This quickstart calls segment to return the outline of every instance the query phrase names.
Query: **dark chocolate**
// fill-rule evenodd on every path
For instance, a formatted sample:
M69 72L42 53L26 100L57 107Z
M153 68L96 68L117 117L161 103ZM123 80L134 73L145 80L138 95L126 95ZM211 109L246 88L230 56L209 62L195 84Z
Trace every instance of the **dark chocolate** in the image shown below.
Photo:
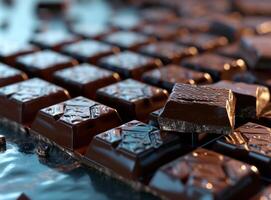
M32 79L10 85L0 88L0 106L1 104L0 116L8 119L27 126L31 124L39 110L50 105L63 101L69 98L68 92L60 87L57 86L37 78Z
M139 80L140 80L143 73L149 70L155 69L161 66L161 61L158 59L156 59L142 55L128 51L124 51L117 54L112 55L105 57L104 57L99 61L98 65L109 70L111 70L117 72L124 78L133 78Z
M146 83L160 87L169 90L167 91L171 91L175 83L199 84L207 84L212 83L212 79L210 75L207 73L200 72L188 69L181 66L175 65L167 65L167 66L157 69L152 70L147 72L143 74L143 79Z
M86 64L82 64L74 67L61 70L54 73L54 82L59 85L60 85L68 90L72 96L84 96L91 99L95 99L96 93L98 89L117 82L121 79L120 78L118 74L104 69L99 68L93 65Z
M232 43L226 46L222 47L219 47L221 48L216 49L215 53L216 53L223 56L232 58L236 59L240 59L241 58L241 54L240 50L239 43Z
M17 57L17 67L22 70L24 71L31 76L36 76L46 80L51 81L53 80L53 74L55 71L74 66L78 64L78 62L74 59L68 56L63 55L49 50L46 50L38 52L35 53Z
M145 84L131 79L127 79L118 83L102 88L98 90L96 96L98 101L117 109L119 113L124 121L129 121L133 119L143 120L144 121L148 119L148 114L164 106L167 99L168 95L167 91L162 89Z
M271 15L271 4L269 0L239 0L237 1L233 1L233 4L234 8L240 12L245 15Z
M85 148L89 144L91 140L96 134L100 133L117 126L121 124L116 110L96 102L83 97L77 97L75 98L40 110L31 127L31 132L38 134L40 134L61 146L68 149L75 150Z
M178 132L183 133L206 133L227 134L231 133L234 127L235 123L235 106L236 100L231 90L223 89L218 89L206 86L198 86L186 84L177 83L174 87L172 92L161 114L159 115L158 120L161 130L168 131ZM208 112L208 116L206 115Z
M1 87L14 83L22 81L27 79L27 75L23 72L19 70L13 68L7 65L0 63L0 87Z
M163 166L156 172L149 185L158 195L170 200L183 199L183 200L194 199L210 199L214 200L223 199L246 199L256 192L259 187L259 175L256 167L233 159L218 153L201 148L200 148Z
M251 198L250 200L266 200L270 199L271 195L271 186L269 185L260 192Z

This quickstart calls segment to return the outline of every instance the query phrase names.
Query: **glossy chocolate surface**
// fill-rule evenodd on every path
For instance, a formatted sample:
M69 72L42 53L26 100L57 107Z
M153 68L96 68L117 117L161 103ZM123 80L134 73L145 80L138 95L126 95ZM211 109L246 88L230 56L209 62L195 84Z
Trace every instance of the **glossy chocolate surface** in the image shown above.
M233 59L226 57L210 53L206 53L194 57L183 59L182 64L186 67L196 70L204 72L209 73L215 81L220 80L231 80L234 75L239 72L245 71L246 67L244 61L240 59Z
M68 92L60 87L57 86L37 78L32 79L10 85L0 88L0 103L1 105L0 116L24 125L30 125L34 119L37 113L40 109L48 106L65 100L69 98Z
M173 200L178 199L234 199L238 198L245 199L259 188L258 181L259 180L257 168L242 162L230 158L221 154L201 148L198 148L192 152L169 163L159 169L151 180L150 185L157 193L167 199Z
M152 70L143 74L143 79L146 83L160 87L169 90L167 91L171 91L174 86L175 83L197 84L208 84L212 82L212 80L211 76L207 73L200 72L188 69L181 66L175 65L168 65L161 68Z
M120 124L120 120L116 111L116 110L83 97L78 97L43 109L38 113L38 114L32 125L31 130L32 132L40 134L45 137L46 137L61 146L70 149L74 150L85 147L89 144L93 136L97 134L117 126Z
M91 161L111 170L115 173L130 180L138 180L143 181L148 178L153 174L154 170L171 160L184 153L191 148L189 145L180 145L180 137L176 135L161 132L156 128L138 121L134 120L123 125L100 134L95 136L89 146L85 157Z
M27 79L27 75L23 72L19 70L13 68L7 65L0 63L0 87L1 87L14 83L22 81Z
M129 121L133 119L143 120L143 121L148 119L148 114L164 106L168 96L168 94L165 90L155 87L130 79L128 79L118 83L102 88L97 91L97 101L104 103L106 105L116 108L124 121Z
M38 52L35 53L17 57L17 66L31 76L37 76L43 79L50 81L52 81L53 77L53 74L55 71L70 67L77 65L78 63L76 60L68 56L63 55L49 50L46 50Z
M106 42L117 46L125 50L136 50L143 45L145 45L151 43L155 41L156 40L152 38L135 32L125 31L120 31L113 33L106 36L101 39Z
M106 70L93 65L87 64L82 64L71 68L60 70L54 73L54 82L55 82L68 90L72 96L84 96L88 98L95 99L96 93L98 89L117 82L121 79L120 78L118 74L111 71Z
M270 94L268 88L260 85L250 84L238 82L225 81L221 81L211 85L214 87L219 88L223 88L227 89L232 90L237 99L236 102L236 113L238 117L245 118L250 118L254 119L259 117L265 107L266 107L270 100Z
M73 44L67 45L62 48L62 52L63 52L77 59L78 61L96 64L98 60L105 56L119 52L119 48L104 43L92 40L84 40Z
M178 64L182 58L183 58L197 54L197 49L193 47L190 47L179 45L173 42L168 42L163 41L159 42L147 45L144 46L139 49L140 52L147 55L161 59L164 64L174 63Z
M231 90L223 89L218 89L206 86L198 86L186 84L177 83L174 87L172 92L161 114L159 115L158 120L161 129L165 131L170 131L182 133L206 133L229 134L233 130L235 122L235 102L236 100ZM208 116L205 114L208 113Z
M111 55L103 58L99 61L98 65L109 70L114 71L118 73L124 78L133 78L139 80L140 80L143 73L149 70L155 69L161 66L161 63L159 59L156 59L139 54L131 52L132 51L125 51L117 54Z
M80 38L71 34L65 32L59 31L47 31L36 34L32 37L31 42L32 43L44 49L52 49L58 51L65 45L70 44L76 42L80 40Z
M222 139L218 140L214 146L214 149L235 158L251 163L255 165L259 168L260 172L264 174L269 177L271 176L270 170L271 166L270 140L271 138L271 129L267 127L254 123L249 122L242 126L238 128L232 133L227 136L224 136Z

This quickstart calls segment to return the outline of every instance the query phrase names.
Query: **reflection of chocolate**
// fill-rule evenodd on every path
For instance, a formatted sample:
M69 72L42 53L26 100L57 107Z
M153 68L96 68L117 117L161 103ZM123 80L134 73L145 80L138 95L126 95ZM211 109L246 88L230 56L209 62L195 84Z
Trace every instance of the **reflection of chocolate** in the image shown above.
M253 200L266 200L270 199L271 195L271 186L269 185L260 192L250 199Z
M60 85L68 90L72 96L84 96L89 98L94 99L96 95L96 92L98 89L114 83L120 80L119 75L116 73L103 69L97 67L93 65L86 64L82 64L77 66L57 71L54 75L54 81L59 85Z
M260 116L260 115L270 100L270 94L268 88L263 86L251 84L231 82L232 81L221 81L212 85L212 87L219 88L223 88L227 89L232 90L234 94L236 97L236 115L238 115L238 117L245 118L250 118L254 119Z
M77 59L78 61L96 64L99 59L105 56L119 52L119 49L116 47L96 41L92 40L85 40L73 44L67 45L62 48L62 52L67 54Z
M10 67L4 64L1 64L0 62L0 87L1 87L14 83L22 81L27 79L27 75L21 71Z
M72 58L49 50L46 50L38 52L35 53L17 57L17 66L21 69L26 72L31 76L37 76L41 78L50 81L54 80L53 79L53 74L55 71L74 66L74 65L78 64L76 60Z
M127 123L119 127L110 130L95 136L89 146L86 154L86 158L102 166L111 170L117 174L130 180L142 180L150 177L155 170L159 167L180 155L185 153L192 148L188 145L180 145L180 137L176 135L161 132L156 128L135 120Z
M154 41L154 39L150 37L138 33L127 31L119 31L108 35L102 38L102 40L113 45L115 45L121 48L121 49L130 50L136 50L143 45L148 44Z
M161 59L164 64L175 63L179 63L182 58L195 55L196 53L197 55L197 49L194 47L189 47L177 44L173 42L160 41L162 42L153 43L153 44L146 45L140 48L139 51L143 54Z
M269 47L271 44L271 36L248 36L242 38L240 44L240 50L242 57L246 62L250 68L257 69L269 69L271 64L271 55Z
M42 135L53 141L61 146L72 150L87 146L91 140L93 136L97 134L119 125L120 124L120 120L116 111L113 109L106 106L90 100L83 97L78 97L43 109L38 113L38 114L31 127L31 131Z
M233 59L226 57L210 53L206 53L193 57L184 59L182 62L183 65L189 68L200 71L205 72L210 74L215 81L222 79L223 80L231 80L234 75L239 72L245 71L246 67L244 61L240 59Z
M80 40L80 38L71 34L60 31L47 31L34 35L32 39L31 38L31 43L36 45L44 49L52 49L58 51L65 45L70 44L76 42Z
M175 65L167 65L167 66L157 69L152 70L148 72L144 73L143 78L144 81L148 83L168 90L169 91L171 91L175 83L199 84L207 84L212 82L212 78L211 77L208 73L204 73L188 69L181 66Z
M104 103L104 104L117 109L121 116L123 120L128 121L134 119L143 120L143 121L148 119L148 114L164 106L168 96L168 94L165 90L142 83L131 79L127 79L118 83L102 88L97 91L97 101Z
M212 50L218 47L225 46L228 42L227 38L222 36L213 35L208 33L196 33L192 34L188 34L181 37L176 41L181 44L195 47L200 51L205 51Z
M246 199L256 192L259 187L259 175L256 167L244 163L205 149L200 148L167 164L159 169L155 174L150 183L150 187L157 193L163 197L170 200L183 199L238 199L236 198Z
M67 91L59 87L42 80L36 78L28 80L0 88L0 104L1 106L0 115L8 119L24 125L30 125L37 113L40 109L48 106L62 101L68 99L69 96Z
M143 73L149 70L151 70L157 68L161 66L161 64L160 60L152 58L135 53L129 51L125 51L117 54L116 54L102 58L99 62L99 66L100 66L109 70L117 72L124 78L132 78L140 80Z
M204 86L196 86L187 84L183 84L177 83L174 87L172 92L161 114L159 115L158 120L160 128L165 131L170 131L184 133L208 133L227 134L231 133L234 127L235 123L235 98L231 90L223 89L218 89L210 87Z
M257 166L262 173L266 175L270 178L271 176L271 149L270 145L271 135L271 129L267 127L257 124L250 122L238 128L232 133L215 142L214 149L216 150L230 156L253 164Z

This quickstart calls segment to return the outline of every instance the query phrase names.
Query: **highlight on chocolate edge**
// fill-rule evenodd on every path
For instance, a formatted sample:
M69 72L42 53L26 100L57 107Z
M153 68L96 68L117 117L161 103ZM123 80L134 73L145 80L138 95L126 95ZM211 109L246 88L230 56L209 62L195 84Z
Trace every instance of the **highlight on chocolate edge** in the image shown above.
M0 200L145 200L271 200L271 53L271 0L0 0Z

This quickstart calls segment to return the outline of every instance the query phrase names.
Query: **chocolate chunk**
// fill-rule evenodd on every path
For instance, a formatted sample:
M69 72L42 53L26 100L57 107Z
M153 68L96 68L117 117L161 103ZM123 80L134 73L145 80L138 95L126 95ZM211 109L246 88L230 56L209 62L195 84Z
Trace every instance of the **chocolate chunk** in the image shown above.
M100 133L117 126L120 124L120 120L116 111L116 110L83 97L78 97L40 110L31 127L31 132L42 135L61 146L69 149L74 150L80 149L86 147L90 142L94 135Z
M97 97L97 101L101 102L107 105L117 109L121 116L123 120L128 121L134 119L143 120L143 121L148 119L148 114L164 106L168 96L168 92L159 88L148 85L131 79L127 79L118 83L102 88L98 90L96 95Z
M242 21L245 28L245 32L249 34L266 34L271 32L271 21L270 17L248 16L242 20Z
M175 83L200 84L207 84L212 82L212 78L211 77L208 73L204 73L188 69L181 66L175 65L167 65L165 67L146 72L143 76L143 80L147 83L166 89L169 91L171 91Z
M77 35L86 39L100 39L105 36L113 32L113 29L108 26L103 25L87 24L76 24L71 27L71 32L76 35Z
M233 4L236 9L243 14L248 15L271 15L271 2L268 0L239 0L237 1L233 1Z
M271 186L269 185L260 192L251 198L251 200L266 200L270 199L271 195Z
M37 113L40 109L48 106L65 100L69 98L68 92L65 90L57 86L36 78L28 80L0 88L0 106L1 104L0 116L24 125L30 125L34 119Z
M244 163L205 149L200 148L167 164L162 167L156 172L149 185L155 192L166 199L172 200L179 199L238 199L236 198L246 199L255 192L256 192L259 187L259 175L256 167Z
M14 83L22 81L27 79L27 75L23 72L19 70L12 68L4 64L1 64L0 62L0 87L1 87Z
M120 80L119 74L103 69L99 68L93 65L86 64L82 64L71 68L65 69L55 72L54 77L54 82L60 85L68 90L72 96L84 96L88 98L95 99L96 93L98 89L114 83Z
M210 87L204 86L197 86L186 84L177 83L174 87L172 92L163 110L158 119L159 123L161 129L165 131L171 131L183 133L206 133L227 134L231 133L234 127L235 123L235 106L236 100L231 90L223 89L218 89ZM205 114L208 113L208 116Z
M161 59L164 64L166 64L173 63L178 64L182 58L195 55L196 53L197 55L197 49L193 47L182 46L172 42L157 42L159 43L155 43L147 45L144 46L139 49L140 52L149 56L155 57Z
M150 113L149 118L149 124L151 125L159 128L158 117L163 110L163 108L159 109Z
M119 73L123 78L132 78L140 80L144 72L157 68L162 65L159 59L156 59L152 58L142 55L128 51L123 51L125 52L120 52L120 53L105 57L100 60L98 64L102 67Z
M222 47L221 47L217 49L216 49L215 53L216 53L223 56L232 58L236 59L240 59L241 57L240 49L239 44L240 43L233 43L226 46Z
M182 62L183 66L196 70L208 73L211 75L214 81L223 80L231 80L234 75L239 72L245 71L246 67L245 62L241 59L233 59L218 55L210 53L206 53L193 57L184 59Z
M161 132L156 128L135 120L95 136L89 146L85 157L90 161L98 164L129 180L129 181L134 180L144 181L150 177L156 169L178 156L187 152L192 148L188 145L184 145L180 144L180 139L177 135Z
M96 64L98 60L105 56L119 52L119 48L93 40L83 40L85 41L78 42L73 44L67 45L62 48L62 52L67 54L77 59L78 61Z
M266 176L271 177L271 152L270 142L271 136L271 129L267 127L257 124L250 122L238 128L232 133L218 140L213 147L217 151L222 152L230 156L250 163L255 165L259 168L260 172Z
M242 57L243 58L250 68L257 69L268 69L270 68L271 60L271 54L269 50L269 46L271 45L271 36L246 36L248 37L243 37L240 43L240 50Z
M153 42L155 41L155 39L138 33L127 31L120 31L113 33L108 35L108 36L103 37L103 39L102 40L113 45L115 45L125 50L136 50L142 46Z
M180 44L196 47L198 50L199 51L207 51L212 50L218 47L225 46L228 42L227 38L222 36L218 36L207 33L193 33L195 34L190 34L184 35L177 40Z
M69 44L74 43L80 40L80 38L71 34L65 32L59 31L53 31L49 30L51 31L47 31L34 35L32 39L31 38L31 43L32 43L44 49L50 49L58 51L65 45Z
M17 67L28 73L31 76L37 76L46 80L51 81L52 81L53 77L54 76L52 76L55 71L74 66L78 64L78 63L75 59L49 50L46 50L38 52L35 53L17 57Z
M14 66L16 62L16 58L19 56L21 56L26 54L33 53L39 50L38 48L32 45L28 44L21 44L10 41L5 40L1 40L0 43L0 61L9 65Z
M271 127L271 103L268 103L266 107L263 109L259 118L258 123L260 123L269 127Z
M212 87L219 88L223 88L227 89L232 90L236 98L236 115L239 117L248 119L249 118L254 119L258 118L270 100L270 94L268 88L263 86L252 84L232 82L230 81L221 81L212 85Z

